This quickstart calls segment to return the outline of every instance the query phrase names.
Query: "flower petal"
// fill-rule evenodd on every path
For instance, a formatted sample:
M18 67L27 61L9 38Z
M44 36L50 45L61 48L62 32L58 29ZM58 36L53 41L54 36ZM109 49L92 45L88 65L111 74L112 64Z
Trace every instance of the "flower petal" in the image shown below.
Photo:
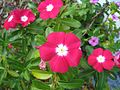
M28 15L30 23L31 21L32 23L35 19L35 16L33 12L32 11L28 9L28 11L29 11L27 15Z
M55 53L55 46L50 43L46 43L44 44L38 48L40 53L40 57L43 58L41 59L46 61L47 60L52 60L50 59L54 57L53 56L57 53Z
M64 42L64 40L66 33L62 32L54 32L50 34L49 34L47 38L47 41L50 43L52 43L56 45L61 44L65 43Z
M54 6L58 8L60 8L64 5L63 4L62 0L52 0Z
M54 8L50 13L49 11L50 18L56 18L56 17L58 14L60 10L58 8Z
M42 11L40 14L40 18L44 20L47 20L49 17L49 13L46 11Z
M80 44L80 40L77 36L72 33L68 33L67 35L66 33L65 40L65 44L71 49L77 48L75 49L79 48L81 43Z
M103 54L103 49L101 48L96 48L98 49L93 50L93 55L98 56Z
M7 31L8 30L11 28L15 28L17 25L17 23L13 22L15 21L10 22L9 23L7 19L4 23L4 27Z
M105 69L110 70L112 69L115 64L112 60L108 60L106 61L102 64Z
M105 50L103 53L104 57L105 55L106 60L111 60L113 57L112 53L108 50Z
M67 62L64 57L60 57L56 55L56 56L53 57L51 61L50 59L50 62L49 62L51 70L54 72L64 73L68 71L68 67L69 67Z
M103 70L102 64L101 63L97 63L92 67L99 72L102 72Z
M73 67L78 66L79 63L82 56L82 54L81 50L77 49L74 49L69 51L67 56L65 58L67 61L69 65L69 66Z
M45 10L47 5L48 4L44 1L40 3L37 9L38 9L39 12L41 12Z
M4 23L4 27L7 31L8 30L11 28L15 28L16 27L18 22L18 18L20 17L19 12L20 14L20 10L18 9L14 9L16 10L11 11L10 15L8 17L5 21ZM13 17L10 22L9 19L12 15Z
M96 64L97 62L96 57L94 55L90 55L88 58L88 64L92 66Z

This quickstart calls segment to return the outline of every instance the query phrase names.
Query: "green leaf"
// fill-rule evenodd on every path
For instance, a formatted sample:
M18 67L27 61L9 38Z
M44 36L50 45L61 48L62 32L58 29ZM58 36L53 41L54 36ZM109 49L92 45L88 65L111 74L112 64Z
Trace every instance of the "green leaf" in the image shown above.
M65 18L63 19L62 19L61 23L62 21L62 23L75 28L79 28L81 25L81 23L77 20L69 18Z
M96 90L103 90L104 86L105 88L105 83L107 83L107 78L104 72L100 73L96 72L96 76L97 78L96 83L96 87L95 85Z
M32 70L32 75L38 79L44 80L49 79L52 75L52 73L46 71L38 70Z
M19 77L19 75L16 71L10 70L8 70L8 72L11 76L15 77Z
M110 90L110 87L108 83L104 83L105 85L105 86L104 90ZM119 90L120 90L120 89L119 88Z
M32 58L36 58L35 59L39 57L40 57L39 51L36 49L31 49L26 57L27 60L31 60Z
M93 47L88 45L85 47L88 57L92 52L93 50Z
M23 64L22 64L17 60L11 57L12 58L9 58L8 62L10 66L11 67L15 69L22 70L25 68Z
M35 87L32 87L31 85L31 90L42 90L44 89L39 89Z
M54 31L51 27L47 27L49 28L46 28L45 35L46 37L51 33Z
M6 68L2 67L0 67L1 70L2 68L2 70Z
M82 68L87 69L91 69L91 68L88 64L87 60L85 58L81 58L80 64Z
M91 69L87 70L85 70L79 73L79 78L89 78L91 75L92 77L95 72L95 70Z
M82 30L80 29L76 29L72 32L75 34L77 35L75 36L81 37L82 33Z
M30 60L34 54L34 49L31 49L27 55L26 58L28 60Z
M69 31L70 29L70 27L66 25L62 24L61 27L61 29L67 31L65 30Z
M61 31L61 24L59 23L57 23L54 28L55 31Z
M87 13L89 9L81 9L78 13L80 16L81 17L87 14Z
M29 2L28 5L28 7L32 9L36 9L37 7L37 5L35 3L31 2Z
M39 20L35 21L36 22L29 24L31 25L27 25L29 26L25 28L31 32L29 33L36 34L38 35L39 32L39 36L42 32L43 34L44 28L45 27L41 26L41 23L43 23ZM38 22L39 22L39 23L38 24Z
M1 74L0 72L0 85L5 77L6 79L7 74L8 73L4 70Z
M40 57L39 51L37 50L35 50L33 56L32 54L32 58L36 58Z
M68 89L70 89L81 88L84 83L84 81L80 79L76 79L68 82L60 81L58 84L62 87Z
M72 6L67 6L69 8L65 11L67 12L64 12L61 16L62 18L66 16L74 14L76 12L75 8L76 10L77 4L73 4ZM66 6L63 7L65 10Z
M42 44L46 41L46 38L42 35L39 35L35 36L35 46L38 46Z
M43 81L37 80L33 80L32 83L31 90L50 90L50 88L47 84L42 82Z
M20 38L21 37L20 34L18 35L16 35L10 38L9 41L12 42Z
M30 75L28 71L27 70L23 73L23 77L28 81L30 81Z
M111 80L116 80L117 78L117 74L113 73L109 73L109 78L113 79Z

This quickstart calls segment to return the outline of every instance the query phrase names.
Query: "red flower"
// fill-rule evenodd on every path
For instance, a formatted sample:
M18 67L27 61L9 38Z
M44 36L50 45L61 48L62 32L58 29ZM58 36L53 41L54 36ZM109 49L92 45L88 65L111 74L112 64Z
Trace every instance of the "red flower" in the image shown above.
M19 12L19 10L13 10L5 21L4 23L4 27L7 31L8 30L11 28L15 28L17 25L16 20L16 16L18 16L17 12Z
M60 10L60 9L63 5L63 4L62 0L46 0L42 2L41 2L38 7L38 11L40 12L40 19L41 17L44 21L45 20L49 18L56 18L56 17L58 14Z
M80 46L80 42L79 38L77 38L74 34L70 33L58 32L55 32L51 33L49 36L48 34L47 41L47 42L41 46L39 46L39 49L40 55L42 59L42 60L47 61L49 61L50 67L53 72L57 72L64 73L68 71L68 67L74 67L78 65L80 61L80 59L82 55L82 53L80 49L79 50Z
M94 50L92 54L88 57L88 65L89 63L92 67L93 65L93 68L99 72L102 72L104 70L102 69L111 70L113 68L114 64L113 60L112 62L113 57L111 52L108 50L103 50L102 48L98 48Z
M30 9L21 9L20 14L19 12L20 16L21 17L16 18L18 19L20 24L22 24L23 27L27 26L29 23L34 21L35 20L35 16Z
M11 43L9 45L8 43L8 48L11 49L13 47Z
M10 14L7 19L4 23L4 27L7 31L8 30L11 28L15 28L16 27L18 23L22 24L23 27L27 26L29 23L34 21L35 20L35 16L32 12L31 10L27 9L15 9L17 10L13 10Z

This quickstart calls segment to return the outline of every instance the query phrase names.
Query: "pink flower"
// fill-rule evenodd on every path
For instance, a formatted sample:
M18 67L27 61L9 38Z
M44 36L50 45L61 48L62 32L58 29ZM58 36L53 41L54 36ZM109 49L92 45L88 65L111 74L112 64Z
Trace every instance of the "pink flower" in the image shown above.
M40 19L41 17L44 21L45 20L49 18L56 18L56 17L60 11L60 9L63 5L63 4L62 0L46 0L42 2L41 2L38 7L38 11L40 12Z
M47 69L46 68L46 62L42 60L41 61L39 65L39 68L43 70Z
M118 66L120 69L120 51L116 52L114 57L114 61L117 67Z
M112 20L115 21L119 20L119 17L115 14L112 15Z
M81 42L80 41L78 37L71 33L58 32L54 32L50 34L49 34L47 38L47 42L44 44L40 46L39 45L39 50L41 59L45 61L49 61L50 67L53 72L57 72L64 73L68 71L68 67L73 67L78 66L78 65L80 61L81 56L82 58L82 53L80 49L79 50Z
M13 10L5 21L4 23L4 27L7 31L8 30L11 28L15 28L17 25L16 20L16 16L18 16L17 12L20 10Z
M102 69L111 70L113 68L114 64L113 60L112 62L113 57L111 52L108 50L103 50L102 48L98 48L94 50L93 50L92 54L88 57L88 64L92 66L93 68L99 72L102 72L104 70Z
M23 27L27 26L29 23L34 21L35 20L35 16L31 10L29 9L21 9L19 13L20 15L21 16L17 18L19 23L22 24Z
M96 37L90 37L92 38L88 41L90 45L95 46L99 44L99 39Z
M120 7L120 2L116 2L115 4L119 7Z
M35 20L35 16L32 12L31 10L27 9L15 9L17 10L13 10L8 17L6 21L5 19L4 26L4 27L7 31L8 30L11 28L15 28L17 25L18 24L22 24L23 27L27 26L29 23L34 21Z
M90 0L90 3L95 4L97 4L99 0Z

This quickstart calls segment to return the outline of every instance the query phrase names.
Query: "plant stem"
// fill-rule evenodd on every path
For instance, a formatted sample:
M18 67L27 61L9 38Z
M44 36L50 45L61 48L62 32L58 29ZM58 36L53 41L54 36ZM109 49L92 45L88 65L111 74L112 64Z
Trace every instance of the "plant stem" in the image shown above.
M58 78L56 73L54 73L52 82L52 86L51 90L56 90L56 89L58 85Z
M98 17L102 14L103 14L106 9L109 5L109 2L106 1L106 3L102 9L101 8L101 12L100 10L96 15L92 17L92 22L91 22L88 24L87 24L86 28L87 26L87 31L82 35L83 37L86 33L87 35L87 33L91 28Z

